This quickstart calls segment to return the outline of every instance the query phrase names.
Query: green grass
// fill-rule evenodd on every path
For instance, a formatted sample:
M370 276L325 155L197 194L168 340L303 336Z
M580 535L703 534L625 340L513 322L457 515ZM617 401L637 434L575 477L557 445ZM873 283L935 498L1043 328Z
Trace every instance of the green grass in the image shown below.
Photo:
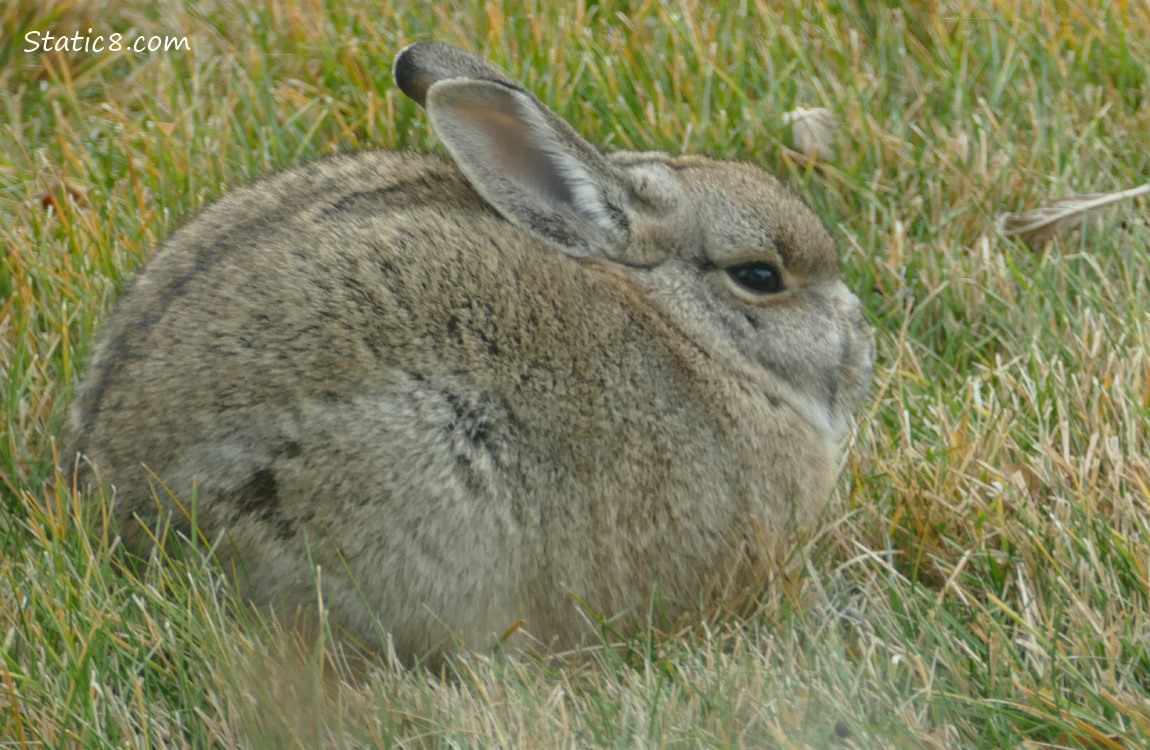
M15 0L0 9L0 410L0 747L645 747L1150 748L1150 237L1144 200L1110 209L1100 224L1035 252L995 231L996 213L1023 210L1065 193L1111 191L1150 182L1150 7L1145 2L819 1L799 5L761 0L456 4L330 0L303 3ZM436 147L424 117L390 85L390 61L402 44L430 37L477 50L507 68L592 140L614 149L691 150L757 162L793 182L840 235L845 273L879 331L876 385L862 413L829 528L803 550L805 562L753 616L721 617L684 633L649 633L621 651L593 650L554 663L469 656L442 677L387 667L386 658L347 664L322 640L302 642L235 604L196 551L135 566L104 534L106 499L76 497L52 475L53 440L94 335L125 282L168 232L226 189L303 159L368 147ZM190 51L138 55L24 52L27 31L85 32L188 37ZM814 167L797 158L781 115L797 106L830 108L841 119L834 153Z

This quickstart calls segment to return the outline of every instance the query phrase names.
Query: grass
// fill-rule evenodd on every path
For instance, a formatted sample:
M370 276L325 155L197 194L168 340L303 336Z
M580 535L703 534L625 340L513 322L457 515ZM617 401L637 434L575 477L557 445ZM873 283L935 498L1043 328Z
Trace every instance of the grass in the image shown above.
M1144 2L832 1L780 5L762 0L451 4L341 0L179 3L165 0L14 0L0 11L0 410L0 747L641 747L1150 748L1150 240L1144 200L1110 210L1100 225L1058 238L1040 253L997 233L993 218L1067 193L1115 191L1150 181L1150 7ZM848 284L858 291L879 334L876 386L862 413L830 525L804 549L805 562L771 607L745 618L720 618L684 633L649 633L621 651L593 650L553 664L467 656L443 677L344 661L323 641L296 640L231 601L196 551L134 567L104 534L106 499L77 497L52 477L53 440L95 332L126 281L169 231L228 188L306 158L367 147L436 147L424 119L389 83L389 62L403 43L431 37L477 50L503 65L595 142L614 149L693 150L756 162L792 181L838 232ZM26 52L27 31L85 32L187 38L191 50L150 54ZM797 106L830 108L841 120L835 152L815 167L796 157L781 115Z

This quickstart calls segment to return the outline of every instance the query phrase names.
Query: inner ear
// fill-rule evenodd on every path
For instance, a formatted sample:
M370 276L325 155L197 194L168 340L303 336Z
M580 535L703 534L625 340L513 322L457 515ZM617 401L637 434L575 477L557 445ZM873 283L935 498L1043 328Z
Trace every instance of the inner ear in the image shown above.
M564 251L576 256L602 254L618 248L626 239L629 229L622 206L629 193L618 170L560 119L523 90L496 82L465 80L437 81L427 93L427 109L433 128L474 187L504 217L560 245Z
M488 138L491 155L497 169L504 172L513 182L537 187L548 201L561 204L573 204L575 196L555 166L557 155L547 153L534 142L532 133L524 121L503 111L493 110L471 103L460 106L460 114L474 123L479 131Z

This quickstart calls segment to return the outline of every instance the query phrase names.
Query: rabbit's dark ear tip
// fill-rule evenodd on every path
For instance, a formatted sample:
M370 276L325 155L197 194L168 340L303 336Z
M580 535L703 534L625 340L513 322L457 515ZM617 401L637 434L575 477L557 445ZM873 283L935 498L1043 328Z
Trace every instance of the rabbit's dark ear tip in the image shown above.
M403 93L421 106L425 106L427 91L435 81L435 77L427 72L426 67L420 67L418 60L421 52L436 45L434 43L422 42L409 45L400 51L396 57L393 68L393 76L396 84Z

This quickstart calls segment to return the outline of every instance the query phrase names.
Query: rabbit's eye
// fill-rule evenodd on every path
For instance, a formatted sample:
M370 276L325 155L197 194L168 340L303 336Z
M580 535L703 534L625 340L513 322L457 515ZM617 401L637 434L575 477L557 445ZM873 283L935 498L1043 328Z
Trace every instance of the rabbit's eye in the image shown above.
M732 280L745 289L756 294L773 294L783 291L784 287L782 274L773 264L761 262L752 262L731 267L726 271Z

